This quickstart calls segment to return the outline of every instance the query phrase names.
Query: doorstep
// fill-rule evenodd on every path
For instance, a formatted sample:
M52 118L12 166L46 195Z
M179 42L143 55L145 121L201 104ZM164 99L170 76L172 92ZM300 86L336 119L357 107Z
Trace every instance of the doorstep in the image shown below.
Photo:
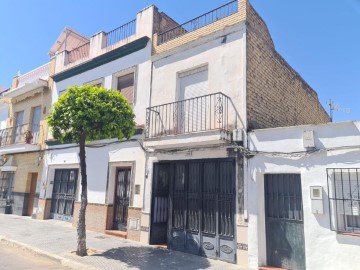
M127 232L116 230L105 230L105 234L121 238L123 239L127 239Z
M259 270L288 270L284 268L270 267L264 266L266 267L259 267Z

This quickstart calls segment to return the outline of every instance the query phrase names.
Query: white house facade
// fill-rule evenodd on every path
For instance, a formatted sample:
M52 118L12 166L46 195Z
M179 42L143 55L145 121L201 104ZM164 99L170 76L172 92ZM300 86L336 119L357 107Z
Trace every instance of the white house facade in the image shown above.
M360 269L360 196L360 121L324 124L259 130L249 132L248 143L250 151L247 163L247 169L246 184L248 221L249 252L249 265L251 269L256 269L260 266L270 266L291 269Z
M150 58L152 49L151 43L153 18L156 12L155 7L151 6L138 13L136 19L108 33L101 32L92 36L88 42L70 51L64 51L55 56L54 84L51 101L56 102L59 96L66 91L69 86L89 84L116 89L123 93L132 106L136 116L137 134L129 140L120 141L116 139L92 142L86 149L87 162L88 188L87 229L99 231L125 231L121 236L134 240L140 241L140 223L144 182L145 154L141 144L141 131L145 123L145 109L149 101L151 69L151 62ZM78 146L73 144L59 144L49 139L45 159L45 165L42 179L43 183L40 195L41 203L38 212L45 218L54 218L67 221L72 221L76 225L80 198L80 180Z

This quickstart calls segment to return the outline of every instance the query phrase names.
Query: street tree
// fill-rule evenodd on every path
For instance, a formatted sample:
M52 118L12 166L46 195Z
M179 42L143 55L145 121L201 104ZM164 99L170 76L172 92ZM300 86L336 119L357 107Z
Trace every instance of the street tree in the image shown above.
M82 86L75 86L69 87L66 93L60 97L53 107L48 120L49 125L52 130L53 137L63 143L78 143L81 174L81 202L77 227L77 255L82 256L87 256L86 241L86 225L85 221L87 202L87 184L86 161L86 151L85 153L86 142L91 140L117 138L120 140L131 137L134 133L135 128L134 115L132 108L128 103L125 97L117 91L95 86L87 85Z

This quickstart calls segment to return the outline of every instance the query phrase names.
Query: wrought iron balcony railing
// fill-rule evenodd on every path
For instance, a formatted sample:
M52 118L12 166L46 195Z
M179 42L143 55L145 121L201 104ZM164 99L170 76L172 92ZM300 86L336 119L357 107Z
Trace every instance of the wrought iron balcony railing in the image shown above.
M146 127L145 136L147 139L165 136L192 133L215 130L229 130L229 102L231 106L231 99L221 92L175 102L147 108L146 115Z
M89 57L90 49L90 42L88 42L84 44L70 51L69 51L68 55L67 64L73 63L80 59L82 59L88 57Z
M136 32L136 19L133 20L113 30L106 33L106 47L113 45L120 41L125 39L135 34Z
M20 144L38 144L39 142L39 136L41 128L41 125L33 124L23 124L25 125L21 125L13 127L0 130L0 145L1 147L9 145Z
M239 1L235 0L220 7L204 14L185 23L177 26L158 35L158 46L169 41L205 26L231 15L238 11L238 2Z

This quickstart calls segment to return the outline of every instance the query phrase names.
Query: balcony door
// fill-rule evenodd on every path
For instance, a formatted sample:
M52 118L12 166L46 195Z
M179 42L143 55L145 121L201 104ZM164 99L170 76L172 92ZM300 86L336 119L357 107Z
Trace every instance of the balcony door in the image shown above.
M31 125L32 137L32 143L37 145L38 141L40 129L41 113L41 106L38 106L33 108L32 120Z
M16 119L14 131L15 133L13 139L14 137L14 143L20 143L22 139L22 131L23 123L24 111L21 111L16 113Z
M208 79L208 72L207 67L203 67L186 73L180 74L179 79L180 83L179 84L179 101L177 111L177 126L176 124L177 133L186 133L197 132L206 130L206 127L208 119L207 115L209 111L209 105L205 96L209 94Z

